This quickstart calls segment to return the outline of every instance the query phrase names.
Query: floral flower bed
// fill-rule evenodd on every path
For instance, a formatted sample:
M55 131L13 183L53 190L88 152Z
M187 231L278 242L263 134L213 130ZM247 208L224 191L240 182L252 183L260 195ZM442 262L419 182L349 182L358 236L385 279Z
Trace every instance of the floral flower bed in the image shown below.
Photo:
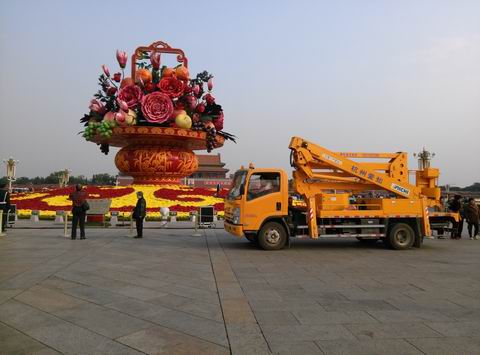
M178 218L186 217L200 206L213 206L219 215L223 216L224 208L223 199L227 193L226 189L221 190L217 198L216 189L196 188L180 185L133 185L128 187L110 186L87 186L88 199L112 199L110 211L117 211L128 216L137 202L136 191L143 191L147 204L147 217L153 218L160 217L159 209L166 206L173 212L177 212ZM68 198L69 194L73 191L73 187L67 187L41 192L14 194L11 200L17 207L17 212L20 218L28 218L34 209L39 211L40 217L54 217L57 211L71 211L71 202Z

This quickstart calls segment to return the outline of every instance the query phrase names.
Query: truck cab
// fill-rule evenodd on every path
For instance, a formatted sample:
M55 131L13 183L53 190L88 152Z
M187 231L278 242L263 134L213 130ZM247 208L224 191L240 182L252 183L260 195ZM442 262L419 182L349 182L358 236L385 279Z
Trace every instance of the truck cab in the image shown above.
M240 169L235 173L231 189L225 200L225 229L232 234L240 237L244 236L251 241L255 239L259 231L266 225L275 223L284 225L284 219L288 214L288 176L284 170L280 169L256 169L252 166L247 169ZM271 241L276 238L281 238L287 240L286 230L288 226L283 226L285 230L285 235L278 235L278 232L271 234Z

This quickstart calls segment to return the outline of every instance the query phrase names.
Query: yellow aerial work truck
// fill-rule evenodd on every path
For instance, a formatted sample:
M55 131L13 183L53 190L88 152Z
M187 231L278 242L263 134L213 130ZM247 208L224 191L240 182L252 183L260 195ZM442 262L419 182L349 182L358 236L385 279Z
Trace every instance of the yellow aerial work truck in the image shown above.
M408 158L406 152L390 153L374 153L334 152L298 137L292 137L289 147L291 151L290 162L294 169L292 182L293 194L289 194L289 183L287 173L281 169L259 169L251 165L247 168L242 168L235 173L232 186L225 201L225 230L236 236L245 237L266 250L278 250L288 245L291 237L355 237L362 242L373 243L382 239L387 246L398 250L421 246L424 236L430 236L433 228L441 228L459 221L459 214L445 212L440 200L441 191L437 184L440 170L430 167L430 155L424 151L419 157L419 169L415 171L415 186L409 182Z

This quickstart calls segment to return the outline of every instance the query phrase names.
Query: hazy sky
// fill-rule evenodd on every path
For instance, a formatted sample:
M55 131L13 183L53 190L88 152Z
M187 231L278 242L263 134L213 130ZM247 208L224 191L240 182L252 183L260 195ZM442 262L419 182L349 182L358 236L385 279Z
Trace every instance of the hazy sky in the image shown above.
M45 175L52 171L69 168L74 175L101 172L116 173L113 154L104 157L95 144L85 142L77 133L82 129L79 120L88 110L89 101L97 89L97 78L104 63L116 70L115 49L121 49L131 53L137 46L163 40L175 47L183 48L188 56L191 74L207 69L215 75L214 95L225 110L225 130L239 136L238 144L229 144L219 150L228 168L233 170L252 161L258 166L288 168L290 136L299 135L330 149L341 151L405 151L410 153L410 168L417 167L412 155L425 147L437 153L433 164L441 169L440 183L464 186L480 179L480 1L420 1L80 1L0 1L0 155L3 159L12 156L21 161L17 171L19 176Z

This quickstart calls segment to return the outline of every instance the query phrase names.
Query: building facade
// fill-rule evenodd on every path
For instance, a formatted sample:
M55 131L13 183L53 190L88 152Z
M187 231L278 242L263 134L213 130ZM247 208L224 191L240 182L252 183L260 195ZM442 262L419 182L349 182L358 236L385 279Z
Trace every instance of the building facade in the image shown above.
M188 179L226 179L226 175L229 170L223 167L226 165L221 161L221 157L219 153L218 154L208 155L197 155L199 166L197 171L188 177Z
M214 188L228 188L231 183L231 178L226 176L229 170L225 168L225 163L222 162L220 154L197 155L199 166L197 171L182 182L187 185L195 187Z

